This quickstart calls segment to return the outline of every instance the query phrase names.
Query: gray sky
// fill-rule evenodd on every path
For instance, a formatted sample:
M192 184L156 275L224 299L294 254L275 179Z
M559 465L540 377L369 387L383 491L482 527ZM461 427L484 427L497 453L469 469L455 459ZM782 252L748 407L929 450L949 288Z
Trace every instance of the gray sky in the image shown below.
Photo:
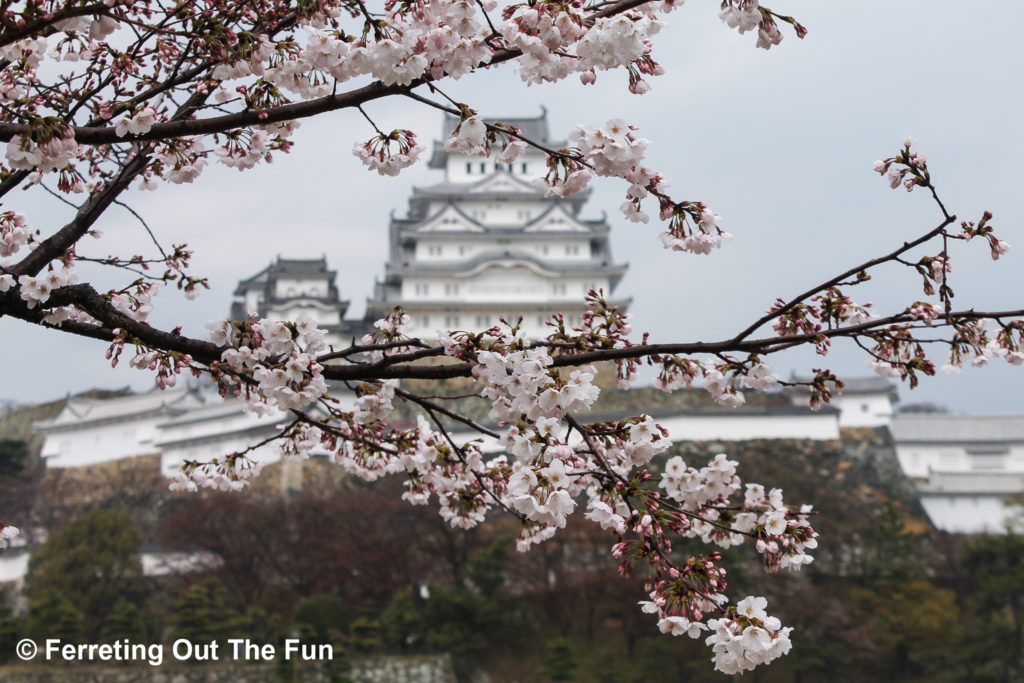
M449 94L474 106L485 116L536 115L545 104L554 134L567 133L575 123L599 124L618 115L640 126L639 134L651 140L648 162L673 179L672 196L708 202L737 239L711 256L668 253L658 243L659 225L628 224L619 213L624 183L600 179L585 210L592 218L608 212L615 257L632 265L616 294L632 297L635 329L651 331L653 341L707 341L732 335L779 297L787 297L935 227L941 216L923 192L893 191L871 168L876 159L892 155L910 134L928 154L932 176L947 206L962 219L977 219L985 209L994 211L997 234L1015 246L1005 258L992 263L983 244L967 244L952 253L957 308L1024 308L1024 210L1018 200L1024 137L1020 126L1023 5L1017 2L963 3L918 0L839 2L779 0L769 6L797 17L811 32L802 42L786 30L784 43L768 52L754 48L754 35L741 36L718 22L717 3L691 2L669 17L670 27L656 40L654 55L667 69L643 97L627 93L624 73L600 73L596 87L574 82L524 88L511 68L473 74L447 87ZM383 275L388 213L404 213L411 186L437 182L440 173L420 164L394 180L366 172L349 150L372 132L358 114L341 112L302 122L293 153L246 173L213 165L191 186L163 186L155 193L132 192L128 199L164 242L187 242L196 250L195 271L210 278L213 289L192 303L170 290L160 295L154 321L162 326L184 325L185 333L201 334L206 320L227 314L233 286L275 258L324 256L339 273L339 288L360 316L374 279ZM1 319L0 396L33 403L94 386L150 386L148 374L126 368L111 372L103 358L104 345ZM932 401L962 412L1024 412L1023 370L1003 364L927 379L912 393L901 387L903 403ZM371 104L367 109L382 127L412 128L425 142L439 134L441 116L409 100ZM923 297L916 279L892 268L879 274L858 301L871 300L882 315ZM863 353L839 347L826 359L802 352L770 362L780 374L826 366L850 376L867 374ZM122 254L143 243L138 226L117 207L101 220L105 238L79 251L93 255ZM34 193L18 194L8 203L41 228L62 219L61 210Z

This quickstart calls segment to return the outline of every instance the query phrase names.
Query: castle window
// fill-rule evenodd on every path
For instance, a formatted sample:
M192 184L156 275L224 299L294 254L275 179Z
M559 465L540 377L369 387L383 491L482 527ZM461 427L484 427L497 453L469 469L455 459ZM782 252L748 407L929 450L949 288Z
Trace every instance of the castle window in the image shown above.
M445 294L448 296L457 296L459 293L459 284L445 284Z
M459 325L459 315L446 315L444 318L446 327L451 328L455 327Z
M577 256L579 253L579 245L567 245L565 248L565 252L567 256Z
M476 318L476 327L481 329L487 326L488 322L486 316L481 316L477 315Z
M567 291L567 286L563 282L558 284L552 284L552 293L556 295L565 295Z
M480 164L480 172L482 173L486 173L486 163L482 162Z
M527 165L526 163L522 163L521 166L521 170L523 174L526 174L527 172Z
M427 253L431 256L441 256L443 253L443 247L440 245L428 245L428 249Z
M461 245L458 248L458 252L460 256L465 255L466 251L466 250L465 246Z
M472 174L472 163L467 161L466 166L466 173L468 174Z
M415 284L415 294L419 296L425 296L429 294L429 284Z
M968 447L966 450L970 464L971 470L1001 470L1006 468L1006 461L1009 455L1009 449L1005 447Z
M424 327L428 327L430 323L430 319L429 316L422 316L420 320L421 320L421 325Z

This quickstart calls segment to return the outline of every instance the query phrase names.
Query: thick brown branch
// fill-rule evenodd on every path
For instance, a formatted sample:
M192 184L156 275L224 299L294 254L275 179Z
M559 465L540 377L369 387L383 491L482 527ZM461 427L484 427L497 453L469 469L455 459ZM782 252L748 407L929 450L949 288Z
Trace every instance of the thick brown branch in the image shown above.
M106 298L86 283L55 288L46 304L47 308L59 306L72 305L84 311L100 322L99 326L80 323L66 322L57 329L109 342L114 339L113 329L123 329L130 338L137 339L150 348L188 354L199 362L208 363L220 360L223 349L209 342L189 338L173 332L167 332L137 321L114 308ZM36 308L30 309L12 291L0 296L0 314L7 315L33 323L48 326L41 321L46 312Z
M150 144L142 147L130 161L125 164L116 177L101 190L90 197L81 207L73 220L45 240L20 262L9 269L10 273L16 276L25 275L35 275L54 259L59 258L80 239L84 236L100 217L130 184L139 173L143 172L148 164L148 156L154 147ZM174 120L187 119L209 97L209 93L196 92L175 113Z
M424 77L413 80L409 85L385 85L378 81L348 92L262 110L249 110L205 119L175 120L155 124L148 132L135 136L118 137L114 128L109 126L86 126L73 128L77 143L95 145L121 143L129 141L148 141L217 133L248 126L275 123L305 118L336 110L355 107L377 99L406 93L430 80ZM595 17L607 17L647 4L652 0L626 0L610 6L594 14ZM12 137L26 132L28 128L26 124L0 123L0 141L9 141ZM493 66L518 57L522 53L517 49L497 50L484 66Z
M109 15L109 8L102 3L91 4L78 7L68 7L55 14L48 16L45 20L29 23L16 29L3 31L0 35L0 46L5 46L36 35L46 36L56 32L54 25L64 20L76 17L90 15Z

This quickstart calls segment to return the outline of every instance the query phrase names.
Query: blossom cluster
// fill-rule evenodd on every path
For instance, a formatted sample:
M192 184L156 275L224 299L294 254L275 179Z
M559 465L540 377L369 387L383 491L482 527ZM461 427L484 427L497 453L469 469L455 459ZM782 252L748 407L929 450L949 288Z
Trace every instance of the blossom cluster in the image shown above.
M990 248L991 259L996 260L1009 251L1010 245L1006 242L996 237L990 222L994 215L989 211L985 211L981 219L976 223L973 221L965 221L961 223L961 231L957 237L966 241L968 241L976 237L983 238L988 244Z
M806 552L817 547L816 535L807 520L811 510L807 505L793 511L783 503L781 489L773 489L766 494L761 484L747 484L745 497L740 510L725 508L725 501L740 489L741 482L736 475L737 462L731 461L723 454L719 454L707 465L698 470L687 466L679 455L668 459L659 487L665 490L668 497L680 503L683 510L695 513L683 535L700 538L706 543L715 543L724 547L744 542L744 536L756 537L756 550L765 556L765 567L770 571L780 569L797 569L813 560Z
M22 275L18 277L19 293L21 299L25 301L28 308L33 308L48 301L54 289L71 284L76 281L77 277L70 268L62 264L55 268L52 263L47 270L37 276Z
M243 454L231 454L221 458L216 458L208 462L186 461L169 486L171 491L183 491L194 492L201 488L229 491L236 491L241 489L253 478L259 475L262 468L261 462L250 459Z
M327 386L322 374L323 369L315 355L325 347L324 334L309 316L300 316L295 322L286 322L263 319L256 321L238 321L214 320L207 324L211 341L220 346L227 346L221 356L221 361L210 366L222 394L238 395L245 398L247 407L254 412L265 414L275 409L286 410L304 408L327 392Z
M729 616L708 621L708 627L711 633L706 639L706 644L710 645L714 653L713 661L716 669L727 675L733 675L752 670L758 665L766 664L790 651L791 647L790 635L792 628L782 626L780 620L766 613L767 601L762 597L749 596L729 610Z
M15 135L7 142L6 157L11 168L39 173L44 173L63 169L79 156L81 150L75 140L73 128L64 125L61 130L52 132L38 141L29 136Z
M363 162L369 169L377 171L380 175L395 176L403 169L415 163L423 150L422 146L417 144L415 134L407 130L394 130L386 135L382 133L364 143L356 143L353 147L353 154Z
M909 136L905 141L902 149L896 156L876 161L873 169L886 177L893 190L902 184L909 193L917 186L926 187L930 185L930 175L927 168L927 156L925 152L920 150L911 151L912 146L917 143Z
M26 224L26 220L23 214L12 211L6 211L0 214L0 257L7 257L13 255L23 246L28 244L33 235L32 229Z
M719 16L729 27L737 30L742 34L757 28L757 47L767 50L781 42L783 37L776 20L781 20L791 24L799 38L806 37L807 29L790 17L781 16L764 7L759 5L758 0L727 0L723 3L723 8Z

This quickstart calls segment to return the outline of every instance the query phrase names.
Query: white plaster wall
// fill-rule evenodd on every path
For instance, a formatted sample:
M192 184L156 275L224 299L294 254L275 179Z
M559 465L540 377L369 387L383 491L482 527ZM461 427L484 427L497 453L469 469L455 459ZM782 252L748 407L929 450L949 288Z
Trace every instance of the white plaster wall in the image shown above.
M984 494L964 495L929 495L925 492L921 497L921 502L933 524L941 530L956 533L996 533L1004 531L1006 523L1010 521L1015 511L1003 504L1004 496Z
M283 422L289 417L285 413L276 411L264 416L244 411L241 400L227 398L224 402L198 408L172 421L165 421L158 426L156 444L158 448L163 448L169 443L191 438L198 438L264 426L272 426Z
M141 563L144 576L162 576L187 573L197 571L202 571L218 567L223 564L223 560L216 554L204 551L195 552L177 552L143 553L141 557Z
M140 558L144 576L161 576L169 574L203 570L218 566L223 561L213 553L201 551L193 553L143 553ZM22 580L26 576L30 555L29 551L16 553L2 552L0 556L0 583L4 583Z
M307 295L313 297L322 297L327 294L328 284L326 278L282 278L275 281L274 292L274 296L280 298Z
M161 452L161 471L166 477L173 478L179 473L182 465L187 461L195 461L206 462L213 458L221 458L234 452L240 452L260 441L264 436L240 434L241 435L226 435L215 439L166 445ZM246 454L249 459L266 465L280 460L280 453L275 446L267 444Z
M262 291L258 290L249 290L246 294L245 301L246 311L250 313L257 313L262 302L263 296Z
M94 425L85 425L73 430L51 432L47 434L42 451L47 467L65 468L96 464L154 452L154 440L157 423L166 420L166 416L150 416L144 418Z
M450 330L457 329L479 331L497 323L500 316L504 316L508 319L516 318L507 310L497 310L478 312L454 312L438 309L411 314L411 336L429 340L436 338L436 334L439 329ZM524 316L522 327L527 337L536 339L550 334L551 328L544 325L543 321L550 319L550 314L532 313Z
M841 427L879 427L891 424L893 413L893 407L888 395L877 395L868 394L862 395L839 396L832 399L831 404L840 409L841 413L839 422Z
M834 415L792 416L681 416L656 418L655 422L667 428L672 442L689 441L740 441L752 439L792 439L835 440L839 439L838 422ZM484 438L482 444L483 452L495 454L504 451L496 439ZM466 440L480 436L466 432L453 435L454 440Z
M270 428L288 421L286 413L277 412L262 416L247 412L226 412L240 406L240 401L232 400L230 402L196 410L191 415L213 414L213 410L221 413L214 419L186 422L165 423L160 426L156 445L161 453L161 471L165 476L175 477L184 461L203 461L242 451L265 438ZM280 454L275 444L267 444L246 455L256 461L268 464L280 460ZM350 410L354 404L354 398L351 394L337 393L339 410Z
M427 263L453 263L468 262L484 253L501 253L507 250L513 254L526 253L535 256L538 260L556 263L572 263L591 261L590 242L585 237L577 240L550 240L544 239L533 242L512 241L508 240L501 241L496 239L488 242L476 241L454 241L449 239L425 236L417 240L414 252L416 261Z
M468 258L466 251L467 245L440 238L431 239L427 238L421 238L416 241L415 256L416 261L433 262L463 260Z
M402 296L411 301L447 301L452 307L464 303L491 303L506 310L514 310L517 305L564 301L578 302L581 307L586 284L591 283L608 290L608 278L572 279L553 279L539 274L528 268L520 266L507 267L492 266L470 278L444 277L414 277L402 280ZM565 285L564 293L555 286Z
M841 427L878 427L891 425L894 410L888 393L873 394L834 395L829 404L841 411L839 422ZM801 394L793 394L792 399L795 405L809 405L809 395Z
M464 281L464 291L460 299L469 302L493 301L498 302L542 302L550 300L549 292L550 280L524 267L517 266L508 268L502 267L491 267L481 272L473 278Z
M320 324L326 325L337 324L340 320L337 309L326 310L316 306L306 306L295 304L275 307L267 311L267 318L275 320L295 321L300 315L305 315Z
M495 160L475 157L468 157L457 154L450 154L447 159L446 178L452 182L477 182L495 171ZM513 175L529 182L542 177L546 174L546 157L527 151L512 164L511 171ZM503 168L509 169L508 164L502 164ZM481 172L481 163L485 169ZM467 164L471 165L467 172ZM524 163L526 167L525 173L523 169Z
M908 477L925 478L932 471L952 472L987 471L1004 471L1010 473L1024 473L1024 444L1006 444L1008 451L1007 456L981 457L967 453L969 449L989 448L981 444L968 446L963 444L931 444L897 443L896 448L898 458L905 473ZM998 445L993 448L1002 448Z
M25 551L13 551L7 550L0 553L0 583L6 583L20 580L26 575L30 553Z
M712 440L735 441L755 439L792 439L835 440L839 438L838 421L834 415L826 414L806 415L742 415L728 416L686 415L656 418L656 422L668 429L671 441L703 441Z

